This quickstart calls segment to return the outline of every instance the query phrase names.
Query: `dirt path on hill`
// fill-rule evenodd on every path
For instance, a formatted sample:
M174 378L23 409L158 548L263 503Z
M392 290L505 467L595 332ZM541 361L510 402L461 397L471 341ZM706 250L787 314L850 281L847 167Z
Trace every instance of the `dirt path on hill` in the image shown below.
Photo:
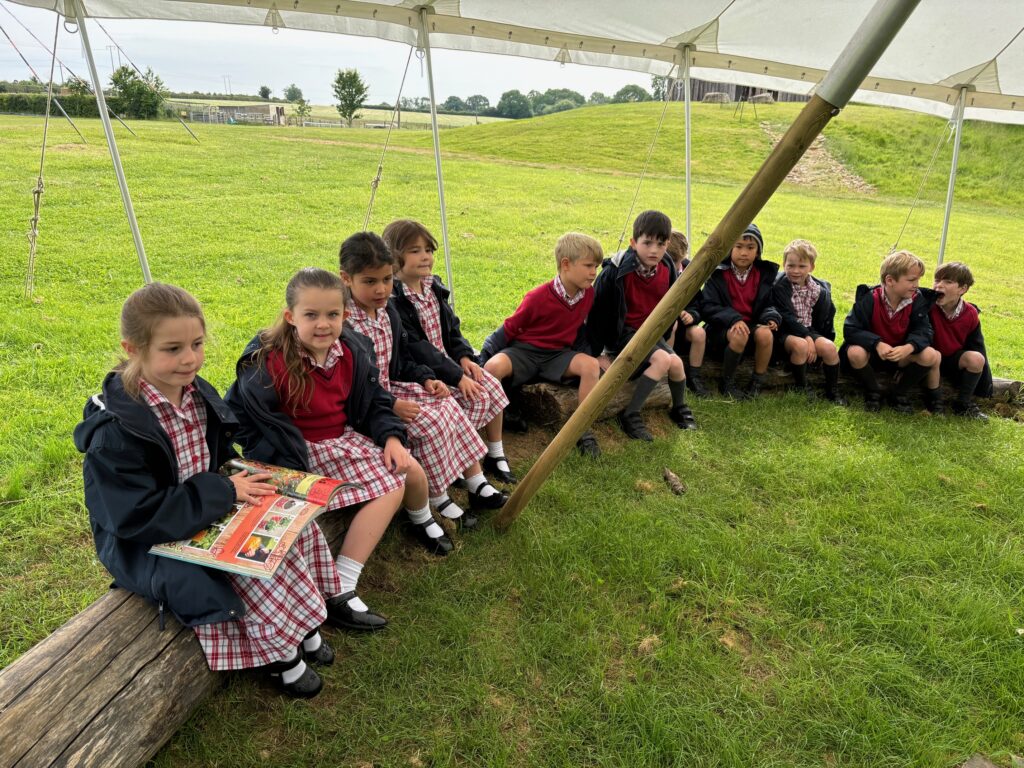
M876 188L843 165L841 161L830 152L823 137L819 134L793 170L788 174L786 181L803 186L825 187L834 186L865 194L875 194ZM767 122L761 122L760 127L772 141L773 145L778 143L782 136L773 125Z

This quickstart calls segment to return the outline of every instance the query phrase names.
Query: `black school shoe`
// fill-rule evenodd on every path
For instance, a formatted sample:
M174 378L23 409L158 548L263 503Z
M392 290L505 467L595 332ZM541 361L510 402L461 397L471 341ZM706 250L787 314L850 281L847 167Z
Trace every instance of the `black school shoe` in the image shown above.
M467 491L470 508L473 510L496 510L502 508L508 500L508 495L503 492L499 491L489 483L485 483L475 492ZM487 496L481 495L481 491L486 487L490 487L494 492Z
M388 623L384 617L369 611L357 611L348 606L348 601L356 596L355 590L331 597L327 601L327 618L326 622L332 626L357 631L374 631L384 629Z
M623 410L616 415L617 420L624 433L630 438L647 442L653 442L654 438L647 428L640 413L636 412L628 413Z
M719 391L721 395L735 401L743 401L749 399L749 395L745 392L737 387L734 379L722 379L719 383Z
M335 654L333 650L329 645L324 637L321 634L321 643L316 651L306 651L303 647L302 656L306 662L319 666L329 666L333 664L335 660ZM315 629L311 635L319 632Z
M576 444L577 449L582 456L593 459L598 458L601 454L601 449L597 442L595 435L591 432L587 430L579 439Z
M989 418L979 407L973 400L966 403L958 401L954 401L951 406L952 412L956 415L971 419L982 421L987 421Z
M877 392L866 392L864 395L864 411L872 413L878 413L881 409L881 401L882 403L881 393Z
M671 408L668 414L670 419L681 429L690 430L694 430L699 429L691 409L686 404L681 404Z
M425 548L431 554L442 557L447 555L454 550L453 542L446 534L436 537L431 537L425 529L432 524L436 524L432 518L425 523L419 524L407 522L406 529L409 536Z
M483 458L482 466L485 472L501 482L509 484L514 484L518 482L518 478L510 471L505 471L498 466L498 462L503 462L510 467L508 460L505 456L495 457L488 455Z
M293 661L277 662L264 666L263 669L267 671L283 693L293 698L312 698L319 694L323 687L322 678L308 665L301 676L296 680L290 683L283 683L282 672L292 669L303 661L303 656L300 652Z
M893 394L889 398L889 406L895 411L903 415L911 415L914 413L914 409L909 399L905 395Z
M701 375L694 374L692 370L686 378L687 386L696 397L701 398L711 397L711 393L704 383Z
M838 406L848 406L849 404L848 400L837 390L826 390L824 393L824 399Z
M443 515L443 511L455 503L449 498L437 506L436 511L445 519L450 520L456 525L459 530L472 530L476 528L478 524L478 518L464 510L462 515L456 518L446 517Z

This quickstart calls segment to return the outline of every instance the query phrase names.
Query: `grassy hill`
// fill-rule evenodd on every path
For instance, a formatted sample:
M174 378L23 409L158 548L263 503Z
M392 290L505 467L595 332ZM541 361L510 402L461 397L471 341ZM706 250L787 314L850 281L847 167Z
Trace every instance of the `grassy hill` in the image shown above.
M950 766L981 750L1005 764L1024 749L1020 723L1024 686L1021 525L1023 426L1000 418L986 425L838 409L786 395L740 405L717 400L693 403L702 431L681 435L664 417L652 417L655 445L629 444L611 424L596 428L606 454L595 466L574 457L562 465L507 536L481 530L444 562L428 562L391 535L366 570L365 595L394 622L380 638L329 634L340 653L322 697L309 706L280 700L249 677L237 676L157 758L156 765L574 765ZM28 252L24 237L39 158L42 120L0 116L0 413L0 666L8 663L103 592L110 581L94 557L71 430L118 352L117 319L122 299L142 282L98 121L79 121L90 143L83 147L64 124L51 124L34 299L22 296ZM253 332L277 315L286 279L301 265L335 268L338 243L362 225L384 132L198 125L199 145L174 123L142 123L120 146L155 278L186 286L204 302L210 333L204 376L222 391L230 384L235 358ZM570 228L593 233L609 252L617 247L660 105L593 107L534 120L464 128L441 135L457 306L467 336L477 345L514 307L525 290L551 277L553 241ZM877 191L786 184L759 216L770 256L797 235L816 242L843 316L858 282L870 281L907 215L907 181L893 182L901 163L926 162L940 120L852 107L828 130L870 159L848 161ZM1024 275L1003 252L1019 231L1021 204L1003 176L1019 180L1020 130L982 126L996 160L975 170L969 198L955 208L949 251L973 264L994 369L1000 375L1024 378ZM784 123L794 108L782 105L734 117L730 108L702 105L695 110L695 241L715 225L770 145L760 121ZM370 227L409 215L440 231L429 135L405 131L393 137ZM660 207L682 221L682 112L672 106L637 208ZM901 243L934 263L944 186L938 185L915 213ZM508 445L522 473L552 434L541 430ZM668 465L689 485L683 497L671 496L659 478ZM964 174L980 150L964 151Z

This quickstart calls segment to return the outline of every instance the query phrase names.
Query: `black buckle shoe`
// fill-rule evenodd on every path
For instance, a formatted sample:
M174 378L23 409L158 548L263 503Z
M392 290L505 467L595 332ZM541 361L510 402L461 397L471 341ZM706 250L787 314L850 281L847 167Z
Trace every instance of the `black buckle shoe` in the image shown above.
M978 405L972 400L966 403L958 401L954 401L951 406L952 412L956 415L971 419L982 421L986 421L989 419L988 415L981 411Z
M307 651L303 648L302 653L303 657L306 662L320 666L329 666L333 664L335 660L335 653L324 637L321 634L321 645L314 651ZM319 632L315 630L308 635L306 639Z
M271 677L277 684L283 693L293 698L312 698L319 694L323 686L322 679L308 664L300 677L291 683L283 683L282 672L293 669L304 660L301 653L291 662L276 662L265 667L269 672Z
M746 399L752 399L756 398L760 395L763 385L763 380L754 376L751 379L745 390Z
M680 429L691 430L699 429L691 409L684 404L672 407L669 411L669 417Z
M689 376L687 378L687 386L696 397L701 398L705 398L710 397L711 393L705 385L701 376L695 374L691 371Z
M654 438L647 428L640 413L638 412L628 413L625 411L620 411L616 416L618 422L623 431L629 438L649 442L653 442Z
M518 478L510 471L503 470L499 466L499 462L503 462L510 467L508 460L505 456L495 457L488 455L483 458L482 466L485 472L501 482L509 484L514 484L518 482Z
M432 518L425 523L419 524L409 522L407 528L409 535L422 546L431 554L439 556L446 556L454 550L454 545L450 538L445 534L437 537L431 537L426 530L429 525L437 524Z
M496 510L502 508L508 500L508 495L499 491L489 483L485 483L475 492L467 491L470 508L474 510ZM482 496L480 492L486 487L489 487L495 492L487 496Z
M436 511L440 514L442 518L453 522L459 530L472 530L476 528L478 524L478 518L465 511L458 517L448 517L443 514L444 510L455 503L449 498L436 507Z
M327 601L327 623L335 627L359 631L373 631L380 630L386 627L388 623L384 617L369 611L357 611L348 606L348 601L356 596L355 590L331 597Z
M598 458L601 454L601 449L593 433L588 431L580 437L576 444L577 449L582 456L593 459Z
M875 413L880 412L882 399L880 393L876 392L866 392L864 396L864 409L866 412Z
M719 393L725 397L735 401L743 401L749 399L749 395L745 392L739 389L735 384L734 380L726 380L724 379L719 382Z
M848 400L837 390L826 390L824 394L824 398L829 401L838 406L848 406L849 404Z
M890 407L895 411L903 415L911 415L915 412L910 401L905 395L897 394L892 394L890 397Z

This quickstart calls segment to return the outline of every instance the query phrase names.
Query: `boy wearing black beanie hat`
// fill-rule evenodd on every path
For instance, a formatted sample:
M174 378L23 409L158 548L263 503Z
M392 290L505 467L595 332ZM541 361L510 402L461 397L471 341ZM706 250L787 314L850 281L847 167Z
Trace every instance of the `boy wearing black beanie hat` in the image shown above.
M728 258L721 263L705 284L701 300L707 332L707 352L723 360L720 390L723 395L737 400L758 396L772 355L775 333L779 328L782 316L772 302L773 286L779 271L779 264L762 260L763 238L757 224L751 223L735 243ZM754 355L754 372L746 391L739 390L735 383L736 371L745 351L751 349Z

